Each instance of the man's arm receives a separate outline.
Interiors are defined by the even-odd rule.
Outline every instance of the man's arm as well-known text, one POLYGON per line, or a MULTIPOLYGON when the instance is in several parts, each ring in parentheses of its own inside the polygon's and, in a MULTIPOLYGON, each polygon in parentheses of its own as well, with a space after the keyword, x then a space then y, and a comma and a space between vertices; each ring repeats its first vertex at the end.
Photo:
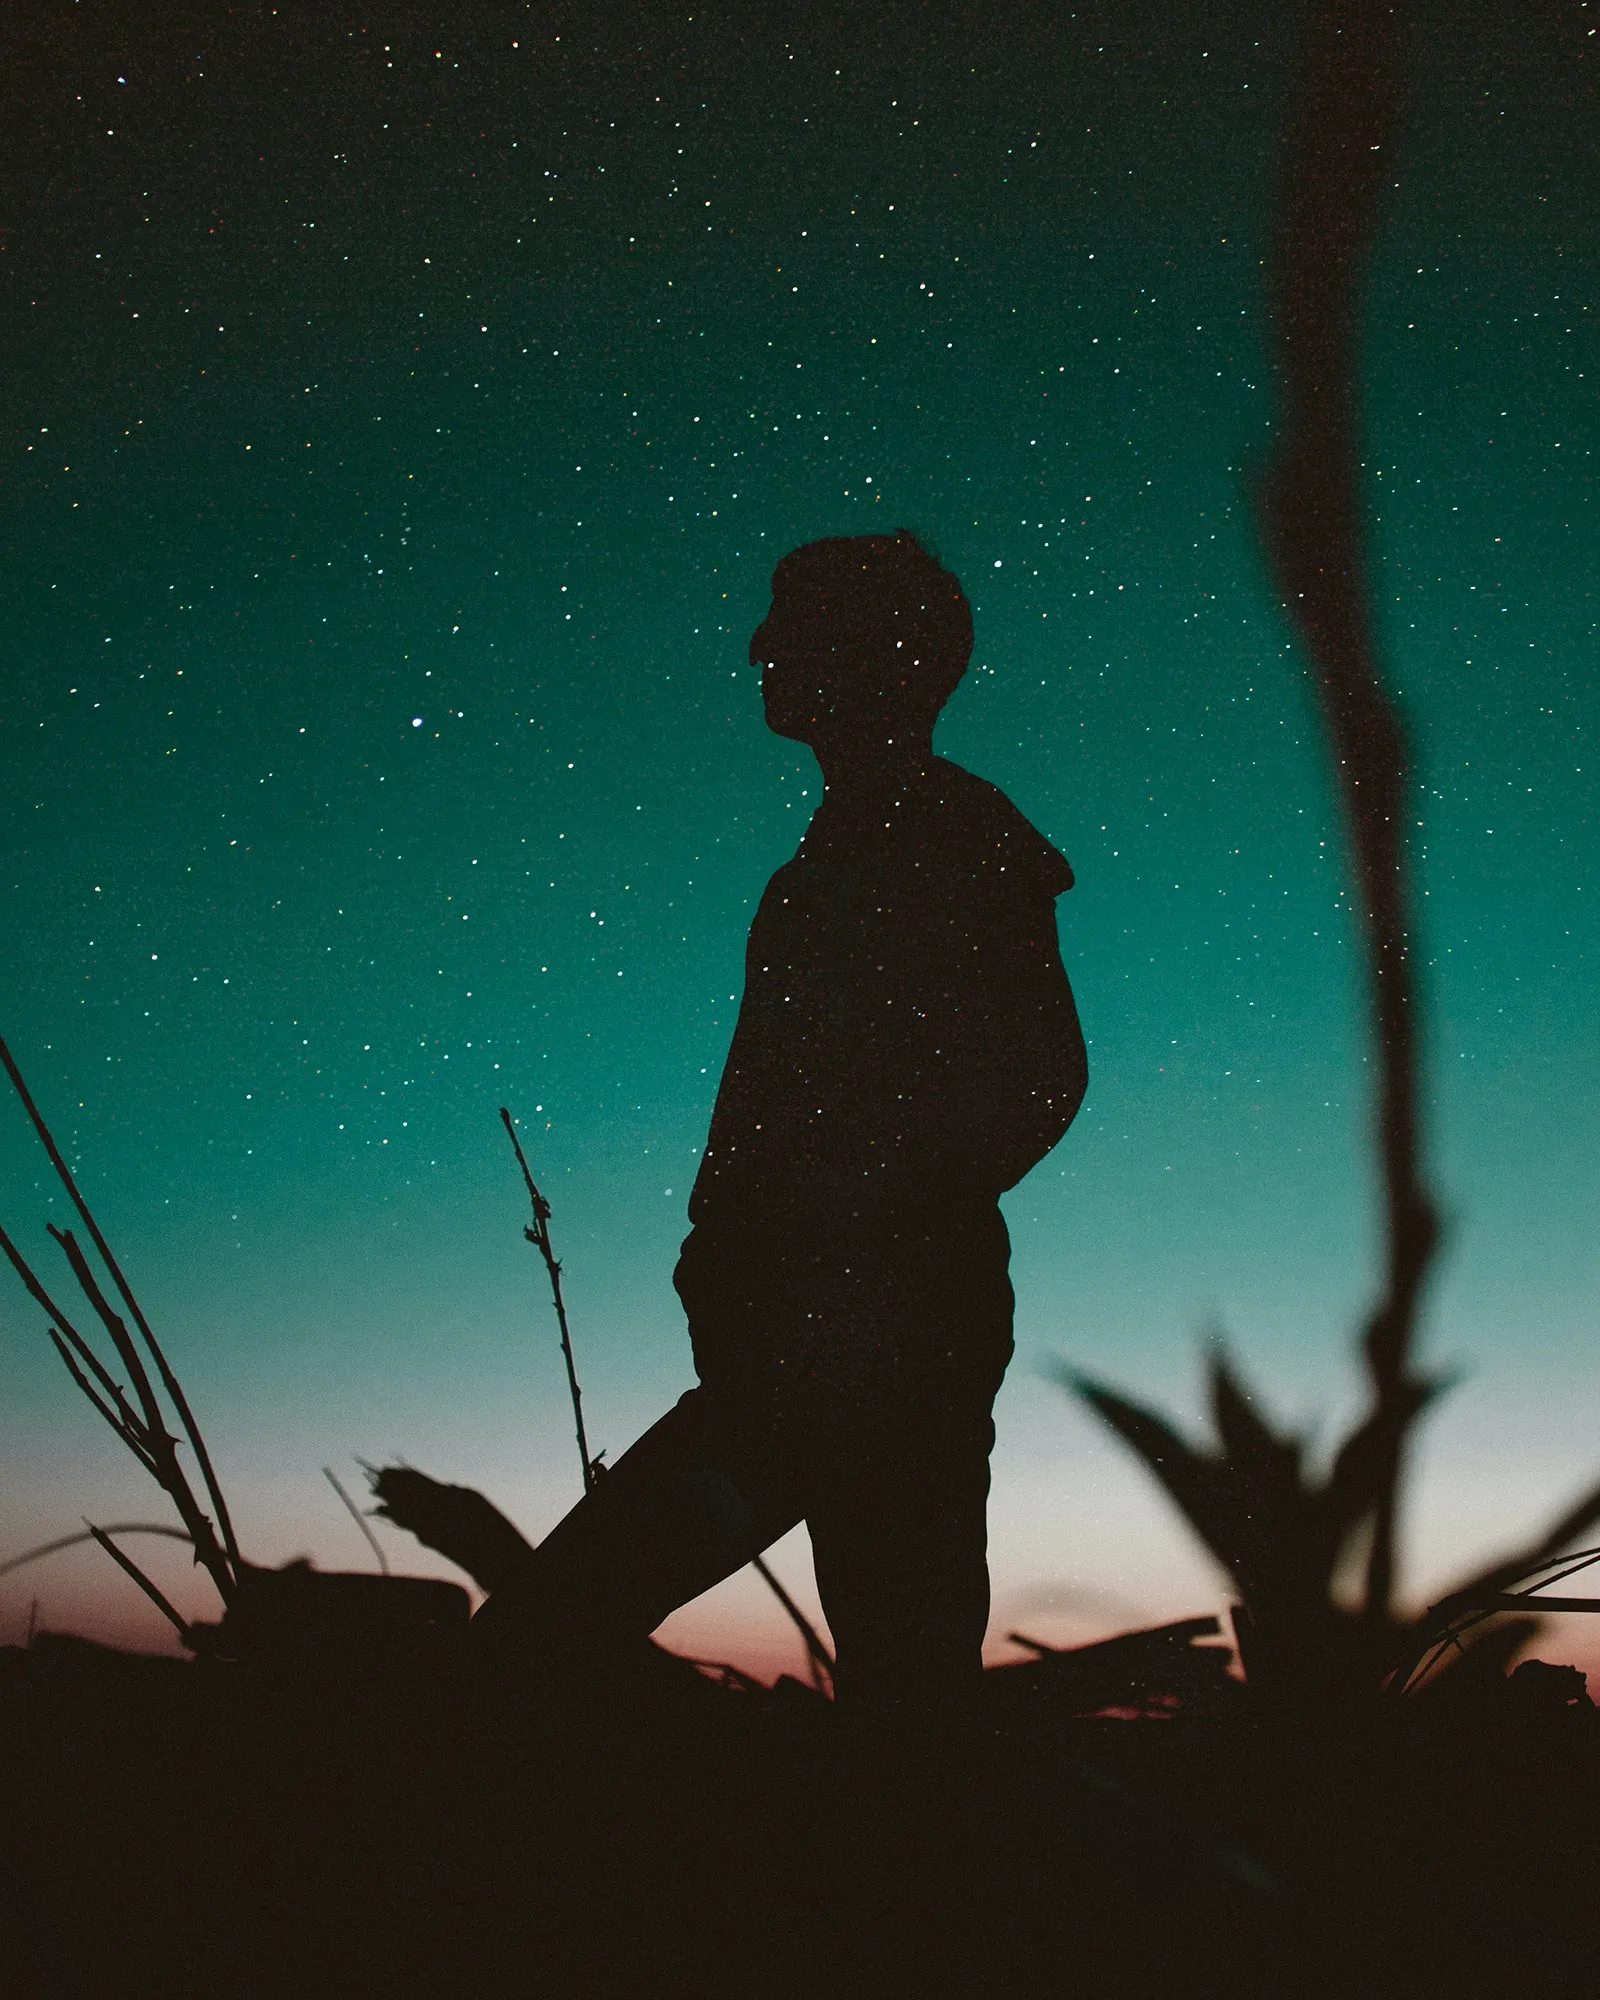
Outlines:
POLYGON ((1038 894, 1019 901, 1002 926, 987 926, 968 942, 966 991, 960 995, 957 1042, 947 1069, 953 1144, 996 1193, 1015 1185, 1061 1140, 1083 1102, 1088 1078, 1086 1050, 1073 993, 1060 955, 1053 900, 1038 894))

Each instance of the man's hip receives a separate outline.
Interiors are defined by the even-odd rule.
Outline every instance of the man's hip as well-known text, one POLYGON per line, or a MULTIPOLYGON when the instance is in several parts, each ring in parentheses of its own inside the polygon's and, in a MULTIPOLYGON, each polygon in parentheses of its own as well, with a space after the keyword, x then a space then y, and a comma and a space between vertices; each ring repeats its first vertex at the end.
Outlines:
POLYGON ((997 1206, 940 1215, 857 1217, 832 1230, 820 1216, 813 1232, 755 1224, 738 1232, 698 1226, 684 1244, 673 1282, 684 1303, 701 1381, 744 1383, 785 1399, 841 1396, 875 1402, 885 1398, 994 1395, 1012 1351, 1013 1294, 1008 1275, 1009 1241, 997 1206))

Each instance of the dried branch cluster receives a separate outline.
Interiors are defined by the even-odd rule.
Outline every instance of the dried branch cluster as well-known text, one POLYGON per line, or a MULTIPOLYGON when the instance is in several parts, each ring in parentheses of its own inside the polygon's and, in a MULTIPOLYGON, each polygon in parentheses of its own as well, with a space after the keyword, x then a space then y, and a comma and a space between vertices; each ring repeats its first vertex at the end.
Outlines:
MULTIPOLYGON (((111 1301, 73 1232, 47 1224, 92 1312, 98 1317, 133 1390, 130 1396, 52 1295, 9 1235, 0 1227, 0 1247, 48 1318, 50 1337, 78 1388, 174 1503, 197 1562, 208 1571, 226 1611, 235 1604, 245 1568, 226 1503, 203 1438, 182 1389, 121 1268, 86 1203, 6 1044, 0 1039, 0 1059, 138 1335, 138 1340, 111 1301), (215 1518, 203 1506, 179 1458, 179 1445, 155 1385, 158 1380, 194 1457, 215 1518)), ((114 1541, 109 1531, 89 1525, 87 1529, 172 1623, 187 1646, 196 1643, 194 1630, 155 1584, 114 1541)))

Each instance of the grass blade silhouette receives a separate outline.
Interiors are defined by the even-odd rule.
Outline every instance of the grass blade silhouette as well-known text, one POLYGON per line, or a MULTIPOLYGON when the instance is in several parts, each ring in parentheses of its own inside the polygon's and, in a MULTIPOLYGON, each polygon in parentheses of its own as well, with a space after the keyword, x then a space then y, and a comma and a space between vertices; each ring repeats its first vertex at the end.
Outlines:
MULTIPOLYGON (((54 1539, 25 1551, 0 1563, 0 1578, 32 1562, 83 1544, 96 1538, 96 1531, 86 1526, 84 1530, 54 1539)), ((121 1522, 110 1524, 99 1532, 108 1535, 146 1534, 186 1542, 190 1539, 184 1530, 165 1524, 138 1522, 121 1522)))
POLYGON ((324 1474, 371 1549, 378 1563, 381 1574, 387 1576, 391 1574, 391 1567, 385 1551, 355 1502, 329 1466, 323 1466, 324 1474))

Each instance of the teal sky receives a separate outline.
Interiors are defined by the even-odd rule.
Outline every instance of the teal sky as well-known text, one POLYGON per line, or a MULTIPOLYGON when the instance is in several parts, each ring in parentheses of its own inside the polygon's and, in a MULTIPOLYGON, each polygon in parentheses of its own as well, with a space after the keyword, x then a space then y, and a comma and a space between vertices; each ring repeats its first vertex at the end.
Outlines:
MULTIPOLYGON (((1295 21, 1275 7, 745 7, 163 10, 37 2, 13 15, 4 251, 0 1023, 188 1385, 253 1556, 367 1560, 320 1470, 391 1455, 484 1489, 537 1534, 576 1496, 577 1469, 555 1332, 497 1106, 511 1106, 553 1208, 593 1441, 616 1455, 692 1378, 670 1270, 738 994, 745 925, 820 795, 810 754, 765 733, 746 649, 777 557, 814 536, 910 526, 965 580, 979 639, 937 747, 1003 786, 1076 867, 1061 933, 1091 1048, 1091 1092, 1075 1129, 1009 1201, 1020 1314, 994 1469, 995 1627, 1071 1639, 1225 1600, 1139 1469, 1038 1374, 1056 1352, 1180 1413, 1198 1408, 1200 1334, 1219 1321, 1274 1407, 1330 1436, 1358 1389, 1350 1341, 1375 1278, 1366 1063, 1341 830, 1305 675, 1255 551, 1243 482, 1272 433, 1259 261, 1295 21)), ((1593 6, 1483 10, 1429 4, 1413 11, 1406 125, 1367 314, 1367 460, 1385 660, 1412 727, 1432 1162, 1451 1230, 1428 1313, 1426 1355, 1465 1372, 1430 1428, 1408 1506, 1413 1590, 1521 1536, 1600 1470, 1595 949, 1595 670, 1593 6)), ((75 1394, 20 1287, 0 1297, 0 1556, 91 1519, 163 1519, 163 1504, 75 1394)), ((160 1642, 131 1589, 94 1550, 0 1580, 0 1642, 28 1617, 160 1642)), ((756 1664, 793 1664, 782 1617, 747 1578, 680 1615, 668 1637, 756 1664)), ((0 1219, 33 1247, 61 1206, 17 1107, 0 1118, 0 1219)), ((776 1562, 810 1593, 802 1536, 776 1562)))

